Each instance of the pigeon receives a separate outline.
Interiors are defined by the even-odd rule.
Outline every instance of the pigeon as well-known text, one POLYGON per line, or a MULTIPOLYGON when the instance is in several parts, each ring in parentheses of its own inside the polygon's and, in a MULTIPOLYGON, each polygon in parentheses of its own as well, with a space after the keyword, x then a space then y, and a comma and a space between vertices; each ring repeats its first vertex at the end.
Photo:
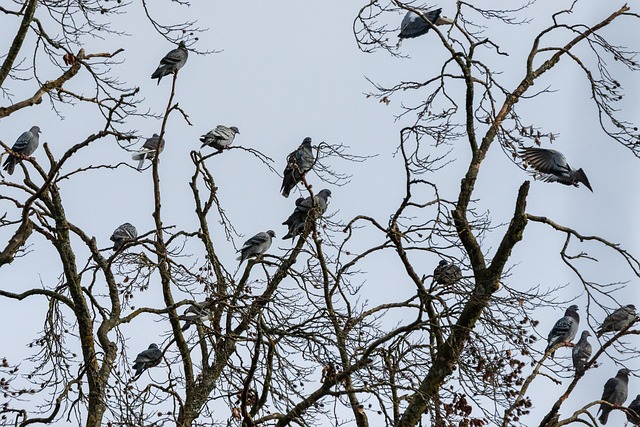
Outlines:
POLYGON ((243 247, 236 252, 241 252, 241 255, 237 257, 241 265, 244 260, 253 257, 263 254, 268 250, 272 243, 272 238, 276 238, 274 230, 269 230, 266 232, 260 232, 244 242, 243 247))
POLYGON ((184 41, 180 41, 178 47, 170 51, 160 62, 160 64, 151 77, 153 79, 158 79, 158 85, 163 77, 179 70, 184 66, 188 58, 188 51, 184 41))
MULTIPOLYGON (((548 336, 548 344, 545 350, 545 353, 549 352, 553 347, 560 343, 564 343, 566 346, 570 345, 570 341, 574 338, 577 332, 580 320, 577 311, 579 306, 575 305, 571 305, 565 312, 564 316, 556 322, 548 336)), ((553 358, 555 350, 550 352, 550 357, 553 358)))
POLYGON ((156 150, 159 154, 163 151, 165 143, 164 139, 160 140, 159 135, 154 133, 152 137, 147 139, 140 150, 136 153, 132 155, 132 160, 138 160, 139 162, 137 169, 140 170, 142 169, 145 159, 153 160, 156 154, 156 150), (158 147, 158 141, 160 142, 158 147))
POLYGON ((114 231, 110 238, 111 241, 114 242, 113 250, 118 251, 124 246, 125 242, 135 240, 137 237, 137 230, 132 224, 128 223, 124 223, 114 230, 114 231))
POLYGON ((408 11, 401 22, 401 30, 398 37, 402 39, 407 38, 414 38, 426 34, 433 25, 449 25, 453 24, 453 21, 441 15, 441 8, 433 10, 420 9, 420 12, 426 17, 429 22, 427 22, 418 14, 412 11, 408 11))
POLYGON ((208 305, 209 301, 207 300, 205 301, 198 302, 194 305, 190 305, 185 311, 183 315, 179 317, 180 320, 184 320, 185 322, 182 328, 181 328, 183 332, 190 328, 191 324, 199 323, 209 318, 210 310, 208 309, 208 305))
POLYGON ((531 147, 520 149, 520 154, 528 165, 537 171, 544 182, 557 182, 566 185, 572 185, 578 187, 579 182, 585 185, 589 190, 593 192, 592 188, 586 175, 583 169, 572 169, 568 164, 564 155, 556 150, 531 147))
POLYGON ((19 137, 11 149, 16 154, 10 153, 9 154, 3 165, 3 169, 6 170, 9 175, 13 174, 16 164, 22 161, 22 157, 20 155, 27 157, 34 153, 39 145, 39 134, 42 132, 38 126, 32 126, 29 131, 23 132, 19 137))
POLYGON ((162 358, 162 352, 155 343, 152 343, 147 350, 145 350, 138 354, 134 362, 133 369, 137 370, 136 371, 136 376, 138 376, 144 372, 148 368, 156 366, 159 364, 162 358))
POLYGON ((459 267, 444 260, 440 260, 439 265, 435 269, 433 275, 434 280, 439 284, 451 286, 458 282, 462 277, 462 275, 459 267))
POLYGON ((592 345, 588 342, 588 338, 592 334, 587 330, 582 332, 580 340, 575 345, 572 350, 572 355, 573 365, 576 373, 584 372, 584 368, 592 353, 592 345))
POLYGON ((200 141, 204 144, 200 147, 210 146, 220 151, 230 146, 234 139, 236 134, 240 133, 237 127, 233 126, 231 127, 227 127, 219 124, 216 128, 210 131, 206 134, 201 136, 200 141))
POLYGON ((627 420, 633 424, 634 425, 640 425, 640 394, 636 396, 636 397, 631 403, 628 407, 628 409, 635 412, 635 415, 628 412, 627 413, 627 420))
POLYGON ((288 233, 282 238, 285 240, 290 238, 292 239, 299 234, 303 232, 309 212, 315 207, 318 211, 318 216, 320 216, 326 211, 328 203, 328 199, 331 195, 331 191, 327 189, 322 189, 317 195, 312 198, 310 196, 306 198, 298 198, 296 201, 296 207, 293 212, 283 224, 288 226, 288 233))
POLYGON ((596 333, 597 337, 601 337, 604 333, 621 331, 636 319, 636 308, 632 303, 616 310, 607 316, 596 333))
POLYGON ((310 137, 306 137, 298 148, 287 156, 287 165, 283 173, 283 181, 281 189, 281 192, 284 197, 288 198, 291 190, 303 179, 305 174, 312 169, 315 161, 311 144, 312 140, 310 137))
MULTIPOLYGON (((628 393, 628 384, 630 371, 625 368, 619 370, 615 377, 610 379, 605 383, 603 393, 601 399, 617 407, 622 405, 626 401, 628 393)), ((601 424, 606 425, 610 411, 613 409, 612 406, 605 403, 601 403, 598 413, 600 413, 599 420, 601 424)))

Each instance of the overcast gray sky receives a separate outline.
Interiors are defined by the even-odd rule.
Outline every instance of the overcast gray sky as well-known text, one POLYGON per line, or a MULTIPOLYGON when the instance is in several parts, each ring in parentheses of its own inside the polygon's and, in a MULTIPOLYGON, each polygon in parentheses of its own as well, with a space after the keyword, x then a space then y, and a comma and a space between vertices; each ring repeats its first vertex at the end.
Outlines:
MULTIPOLYGON (((363 163, 351 163, 337 159, 329 161, 336 171, 354 175, 345 187, 325 185, 332 190, 329 212, 344 223, 359 213, 369 215, 385 223, 403 195, 404 176, 401 159, 394 157, 401 129, 416 122, 412 114, 396 121, 403 102, 413 103, 417 94, 397 94, 388 106, 364 95, 374 89, 364 76, 387 87, 401 81, 424 80, 436 74, 447 54, 433 34, 403 42, 401 52, 409 58, 396 58, 383 51, 368 55, 358 50, 352 31, 352 22, 363 2, 328 1, 298 2, 290 0, 252 1, 196 2, 189 8, 164 8, 153 12, 164 23, 197 18, 200 26, 209 28, 192 47, 221 53, 191 56, 179 75, 176 100, 190 117, 191 127, 176 114, 169 119, 161 163, 165 224, 194 228, 196 223, 187 184, 192 172, 189 151, 200 148, 198 137, 220 123, 241 129, 235 143, 259 150, 274 159, 275 170, 283 170, 286 156, 308 135, 315 141, 348 145, 352 154, 375 157, 363 163)), ((584 168, 595 191, 533 181, 527 207, 529 213, 545 216, 587 235, 600 235, 640 256, 640 235, 637 223, 639 168, 633 153, 609 139, 598 127, 596 114, 585 79, 576 66, 565 60, 537 85, 541 90, 547 85, 555 91, 517 106, 531 121, 559 135, 552 147, 563 152, 572 166, 584 168)), ((102 247, 108 247, 111 231, 123 222, 132 222, 141 234, 152 229, 151 172, 120 169, 115 173, 91 172, 83 180, 70 180, 61 186, 70 220, 96 237, 102 247)), ((236 150, 210 160, 220 191, 220 199, 237 230, 245 236, 236 239, 236 245, 257 232, 273 228, 278 236, 270 252, 277 255, 291 244, 280 239, 287 231, 281 224, 292 211, 297 193, 286 200, 278 194, 281 179, 259 162, 236 150)), ((113 26, 131 35, 90 41, 84 47, 89 52, 124 50, 112 72, 141 89, 139 110, 163 111, 169 94, 170 77, 158 85, 149 76, 172 45, 155 33, 138 6, 132 6, 113 26)), ((544 288, 569 284, 559 297, 568 299, 583 292, 576 277, 558 258, 565 237, 537 224, 530 224, 511 259, 514 270, 509 285, 523 289, 539 284, 544 288)), ((41 141, 48 142, 56 156, 101 126, 100 119, 68 106, 61 108, 62 120, 44 102, 0 120, 0 139, 9 145, 33 124, 42 127, 41 141)), ((528 175, 513 164, 496 144, 482 167, 476 191, 479 210, 490 210, 496 225, 509 220, 518 188, 528 175)), ((550 22, 551 7, 571 2, 541 2, 522 14, 533 21, 523 26, 487 28, 487 33, 508 55, 495 64, 509 90, 522 78, 524 62, 532 34, 550 22)), ((0 299, 0 324, 13 326, 0 331, 4 345, 0 353, 15 364, 31 353, 27 345, 41 325, 46 304, 32 299, 19 303, 0 299)), ((32 254, 0 269, 0 287, 15 291, 55 284, 60 270, 55 254, 35 237, 32 254)), ((613 295, 622 303, 638 303, 637 280, 611 252, 597 251, 599 262, 583 263, 588 279, 609 282, 629 280, 627 288, 613 295)), ((396 298, 416 293, 411 283, 396 283, 397 259, 382 263, 367 262, 365 296, 373 303, 384 302, 392 285, 396 298)), ((444 198, 454 201, 469 154, 465 140, 452 145, 454 162, 434 177, 444 198)), ((611 361, 603 360, 602 366, 587 373, 570 400, 570 409, 600 397, 603 383, 619 369, 611 361)), ((148 346, 148 337, 165 333, 168 325, 148 316, 123 327, 132 355, 148 346)), ((69 168, 89 163, 130 161, 130 155, 111 140, 104 140, 79 154, 69 168)), ((618 104, 624 119, 638 121, 640 79, 614 65, 627 97, 618 104)), ((625 2, 583 2, 570 18, 574 22, 595 23, 617 9, 625 2)), ((603 33, 615 43, 640 50, 640 35, 629 19, 622 19, 603 33)), ((542 378, 535 388, 532 425, 564 389, 542 378)), ((160 121, 131 117, 128 124, 144 138, 160 130, 160 121)), ((564 305, 539 314, 539 332, 544 336, 563 313, 564 305)), ((162 305, 159 288, 135 296, 140 305, 162 305)), ((10 82, 16 100, 33 92, 33 86, 10 82)), ((230 270, 235 269, 235 250, 230 242, 221 257, 230 270)), ((629 402, 640 390, 640 377, 631 377, 629 402)), ((398 27, 402 14, 386 14, 381 20, 398 27)), ((444 15, 454 15, 454 2, 441 3, 444 15)), ((611 414, 611 424, 620 426, 624 417, 620 411, 611 414)), ((0 28, 3 41, 13 37, 14 28, 0 28)), ((423 255, 426 274, 438 261, 423 255)), ((71 82, 70 88, 82 91, 82 77, 71 82)), ((315 176, 310 178, 316 190, 326 187, 315 176)), ((626 366, 634 371, 640 367, 633 359, 626 366)), ((587 301, 583 295, 575 302, 582 307, 587 301)), ((42 148, 34 156, 45 162, 42 148)), ((42 70, 44 80, 56 75, 42 70)), ((560 349, 557 355, 568 355, 570 350, 560 349)), ((3 231, 0 236, 4 242, 9 234, 3 231)), ((495 237, 486 240, 495 248, 495 237)), ((225 246, 219 233, 218 247, 225 246)))

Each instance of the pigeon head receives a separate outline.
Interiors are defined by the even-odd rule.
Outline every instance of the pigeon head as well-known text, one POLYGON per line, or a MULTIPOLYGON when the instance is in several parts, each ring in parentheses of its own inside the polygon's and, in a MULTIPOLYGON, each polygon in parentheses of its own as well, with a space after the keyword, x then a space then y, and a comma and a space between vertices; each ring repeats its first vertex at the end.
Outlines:
POLYGON ((328 199, 331 195, 331 191, 327 189, 322 189, 318 194, 319 197, 324 197, 322 198, 328 199))
POLYGON ((184 41, 180 41, 178 47, 182 49, 186 49, 186 45, 184 41))
POLYGON ((574 181, 574 185, 577 186, 578 182, 582 183, 583 184, 592 192, 593 192, 593 190, 591 186, 587 177, 582 168, 581 168, 574 172, 576 173, 575 174, 574 181))
POLYGON ((578 306, 574 304, 574 305, 569 306, 567 309, 567 311, 571 310, 572 311, 578 311, 579 309, 579 307, 578 306))
POLYGON ((37 126, 33 126, 30 130, 30 132, 36 134, 40 134, 41 132, 40 128, 37 126))
POLYGON ((234 126, 233 126, 228 129, 232 130, 234 133, 238 134, 240 133, 238 128, 234 126))
POLYGON ((621 369, 620 369, 616 375, 616 377, 628 377, 631 373, 632 372, 628 369, 625 368, 621 369))
POLYGON ((635 305, 631 304, 627 305, 624 307, 629 311, 635 312, 636 308, 635 305))
POLYGON ((444 16, 439 16, 436 20, 434 24, 438 26, 445 25, 451 25, 455 22, 454 21, 444 16))
POLYGON ((449 263, 445 260, 440 260, 439 265, 440 266, 445 266, 449 263))
POLYGON ((312 140, 313 139, 309 137, 305 137, 301 145, 310 146, 311 146, 312 140))
POLYGON ((582 332, 582 337, 589 337, 593 335, 587 330, 586 330, 582 332))
POLYGON ((274 231, 273 230, 269 230, 268 229, 267 234, 273 238, 277 237, 276 236, 274 231))
POLYGON ((157 344, 154 343, 150 344, 150 345, 148 349, 158 349, 158 348, 157 344))

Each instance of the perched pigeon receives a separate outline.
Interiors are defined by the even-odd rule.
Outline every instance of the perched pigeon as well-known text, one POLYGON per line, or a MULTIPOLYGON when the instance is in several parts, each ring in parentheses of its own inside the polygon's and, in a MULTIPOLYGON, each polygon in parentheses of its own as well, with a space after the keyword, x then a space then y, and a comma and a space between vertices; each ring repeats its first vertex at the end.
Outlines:
POLYGON ((592 345, 588 341, 588 337, 591 336, 590 332, 586 330, 582 332, 580 340, 575 345, 572 350, 572 355, 573 365, 576 373, 582 372, 587 362, 591 356, 592 352, 592 345))
POLYGON ((178 71, 185 65, 188 57, 188 51, 184 42, 185 41, 181 41, 176 49, 171 50, 160 62, 160 64, 151 77, 153 79, 158 78, 158 84, 163 77, 178 71))
POLYGON ((242 253, 237 258, 241 263, 248 258, 257 256, 263 254, 268 250, 272 243, 272 238, 274 238, 275 234, 273 230, 269 230, 266 232, 262 232, 258 233, 246 241, 244 243, 241 249, 237 251, 242 253))
POLYGON ((155 343, 152 343, 147 350, 145 350, 138 354, 134 362, 133 369, 137 370, 136 371, 136 376, 138 376, 144 372, 148 368, 156 366, 159 364, 162 358, 162 352, 155 343))
POLYGON ((208 307, 209 301, 205 301, 197 302, 196 305, 190 305, 185 311, 183 315, 179 317, 180 320, 184 320, 185 322, 182 328, 182 332, 188 330, 192 324, 199 323, 209 318, 210 312, 208 307))
POLYGON ((438 284, 451 286, 458 282, 462 277, 462 275, 459 267, 444 260, 440 260, 439 265, 435 269, 433 275, 434 279, 438 284))
MULTIPOLYGON (((545 353, 550 351, 555 346, 560 343, 564 343, 566 346, 570 345, 570 341, 574 338, 577 332, 580 320, 577 311, 579 306, 575 305, 571 305, 565 312, 564 316, 556 322, 548 336, 548 344, 545 350, 545 353)), ((550 357, 553 358, 555 350, 550 352, 550 357)))
POLYGON ((110 239, 114 243, 113 250, 118 251, 124 246, 125 242, 135 240, 137 237, 137 230, 132 224, 128 223, 124 223, 115 229, 110 239))
POLYGON ((632 303, 623 307, 617 309, 605 318, 602 324, 595 334, 599 337, 608 332, 615 332, 620 331, 626 327, 636 319, 636 308, 632 303))
POLYGON ((159 154, 163 151, 165 143, 164 139, 160 140, 160 139, 159 135, 154 133, 152 137, 147 139, 140 150, 136 153, 132 155, 132 160, 138 160, 139 162, 137 169, 140 170, 142 169, 145 159, 153 160, 156 154, 156 150, 159 154), (158 147, 159 140, 160 142, 158 147))
POLYGON ((292 189, 303 179, 305 174, 312 169, 315 161, 311 144, 312 140, 310 137, 306 137, 298 148, 287 156, 287 166, 285 167, 281 192, 284 197, 288 197, 292 189))
POLYGON ((237 127, 233 126, 231 127, 227 127, 219 124, 216 128, 210 131, 206 134, 201 136, 200 141, 204 144, 200 147, 210 146, 218 150, 222 150, 231 145, 235 137, 235 135, 240 133, 237 127))
POLYGON ((39 134, 42 132, 38 126, 32 126, 30 130, 22 133, 12 147, 12 151, 18 155, 18 156, 12 153, 9 154, 3 165, 3 169, 6 170, 9 175, 13 174, 16 164, 21 162, 22 158, 19 155, 27 157, 34 153, 39 145, 39 134))
POLYGON ((296 201, 296 207, 288 219, 281 224, 288 226, 288 233, 282 238, 285 239, 293 238, 303 232, 309 212, 315 207, 318 211, 318 216, 320 216, 326 211, 328 203, 328 199, 331 195, 331 191, 327 189, 322 189, 312 200, 311 196, 304 198, 298 198, 296 201))
POLYGON ((583 183, 589 190, 593 192, 592 188, 586 175, 582 169, 572 169, 568 164, 564 155, 555 150, 531 147, 521 149, 520 154, 528 165, 537 171, 544 182, 557 182, 566 185, 572 185, 578 187, 578 183, 583 183))
POLYGON ((427 22, 419 15, 409 10, 404 17, 401 24, 401 30, 398 36, 400 38, 414 38, 426 34, 433 25, 449 25, 453 24, 453 21, 441 15, 441 8, 433 10, 420 9, 420 12, 427 18, 428 22, 427 22))
POLYGON ((640 394, 636 396, 636 397, 631 403, 628 407, 629 410, 634 411, 636 415, 631 414, 627 413, 627 420, 633 424, 634 425, 640 425, 640 394))
MULTIPOLYGON (((619 370, 615 377, 608 380, 605 384, 601 400, 608 402, 617 407, 622 405, 626 401, 628 393, 628 384, 630 371, 624 368, 619 370)), ((614 408, 610 405, 603 403, 600 406, 598 413, 600 413, 599 420, 601 424, 606 425, 610 411, 614 408)))

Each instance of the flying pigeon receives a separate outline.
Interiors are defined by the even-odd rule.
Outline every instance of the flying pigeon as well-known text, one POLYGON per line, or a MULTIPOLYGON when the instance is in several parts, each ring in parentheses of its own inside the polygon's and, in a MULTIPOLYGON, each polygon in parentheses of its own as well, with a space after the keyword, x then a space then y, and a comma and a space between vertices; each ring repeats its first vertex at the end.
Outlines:
POLYGON ((433 275, 434 279, 438 284, 451 286, 458 282, 462 277, 462 275, 459 267, 446 261, 447 260, 441 260, 438 265, 435 269, 433 275))
POLYGON ((283 181, 281 189, 281 192, 284 197, 288 197, 292 189, 303 179, 305 174, 312 169, 315 161, 311 144, 312 140, 310 137, 306 137, 298 148, 287 156, 287 165, 283 173, 283 181))
POLYGON ((537 171, 544 182, 557 182, 566 185, 572 185, 578 187, 578 183, 584 184, 589 190, 593 192, 592 188, 586 175, 583 169, 572 169, 568 164, 564 155, 556 150, 531 147, 520 149, 520 154, 528 165, 537 171))
POLYGON ((633 303, 617 309, 606 317, 596 333, 597 337, 601 337, 604 333, 621 331, 636 319, 636 309, 633 303))
POLYGON ((296 207, 293 212, 283 224, 288 226, 288 233, 282 238, 285 239, 293 238, 303 232, 309 212, 315 207, 318 211, 318 216, 320 216, 326 211, 328 203, 328 199, 331 195, 331 191, 327 189, 322 189, 312 200, 311 196, 304 198, 298 198, 296 201, 296 207))
POLYGON ((572 355, 573 365, 576 373, 582 372, 587 362, 591 356, 592 352, 592 345, 588 341, 588 337, 591 336, 590 332, 586 330, 582 332, 580 340, 576 344, 572 350, 572 355))
POLYGON ((441 8, 433 10, 420 9, 420 12, 427 18, 428 22, 427 22, 418 14, 412 11, 408 11, 401 22, 401 30, 398 36, 400 38, 414 38, 426 34, 433 25, 449 25, 453 24, 453 21, 441 15, 441 8))
POLYGON ((185 322, 182 328, 182 331, 186 331, 192 324, 199 323, 209 318, 210 312, 208 305, 210 301, 206 300, 206 301, 197 302, 196 305, 191 305, 187 308, 182 316, 178 316, 180 320, 184 320, 185 322))
POLYGON ((237 257, 241 264, 244 260, 253 257, 263 254, 268 250, 272 243, 272 238, 275 238, 275 234, 273 230, 269 230, 266 232, 260 232, 244 242, 243 247, 236 252, 241 252, 241 255, 237 257))
POLYGON ((185 41, 181 41, 178 46, 178 47, 170 51, 160 62, 160 64, 151 77, 153 79, 158 79, 158 86, 161 79, 165 76, 178 71, 184 66, 188 58, 188 51, 184 42, 185 41))
MULTIPOLYGON (((621 406, 626 401, 628 393, 628 384, 630 371, 624 368, 619 370, 615 377, 610 379, 605 383, 603 393, 601 399, 612 404, 616 407, 621 406)), ((601 403, 598 413, 600 413, 599 420, 601 424, 606 425, 610 411, 613 409, 612 406, 605 403, 601 403)))
POLYGON ((22 158, 30 156, 36 150, 39 145, 39 134, 42 132, 38 126, 32 126, 30 130, 22 133, 17 140, 11 150, 15 153, 9 153, 9 154, 3 165, 3 169, 6 170, 9 175, 13 174, 16 164, 21 162, 22 158))
POLYGON ((136 371, 136 376, 138 376, 144 372, 148 368, 156 366, 159 364, 162 358, 162 352, 155 343, 152 343, 147 350, 145 350, 138 354, 134 362, 133 369, 137 370, 136 371))
POLYGON ((159 135, 154 133, 152 137, 147 139, 141 148, 138 152, 132 155, 132 160, 138 160, 139 162, 137 169, 140 170, 142 169, 145 159, 153 160, 156 154, 156 150, 159 154, 163 151, 165 143, 164 139, 160 140, 159 136, 159 135), (158 147, 159 140, 160 142, 158 147))
POLYGON ((114 231, 110 238, 111 241, 114 242, 113 250, 118 251, 124 246, 125 242, 135 240, 137 237, 137 230, 132 224, 128 223, 124 223, 114 230, 114 231))
POLYGON ((206 134, 201 136, 200 141, 204 144, 200 147, 210 146, 218 150, 222 150, 231 145, 235 137, 235 135, 240 133, 237 127, 233 126, 231 127, 227 127, 219 124, 216 128, 210 131, 206 134))
MULTIPOLYGON (((571 341, 575 336, 577 332, 580 320, 577 312, 578 306, 576 305, 571 305, 565 312, 564 316, 556 322, 548 336, 548 344, 545 350, 545 353, 550 351, 555 346, 560 343, 564 343, 565 346, 569 346, 571 341)), ((555 350, 550 352, 550 357, 553 358, 555 350)))
POLYGON ((627 412, 627 420, 633 424, 634 425, 640 425, 640 394, 636 396, 636 397, 631 403, 628 407, 628 409, 634 411, 636 415, 631 414, 627 412))

